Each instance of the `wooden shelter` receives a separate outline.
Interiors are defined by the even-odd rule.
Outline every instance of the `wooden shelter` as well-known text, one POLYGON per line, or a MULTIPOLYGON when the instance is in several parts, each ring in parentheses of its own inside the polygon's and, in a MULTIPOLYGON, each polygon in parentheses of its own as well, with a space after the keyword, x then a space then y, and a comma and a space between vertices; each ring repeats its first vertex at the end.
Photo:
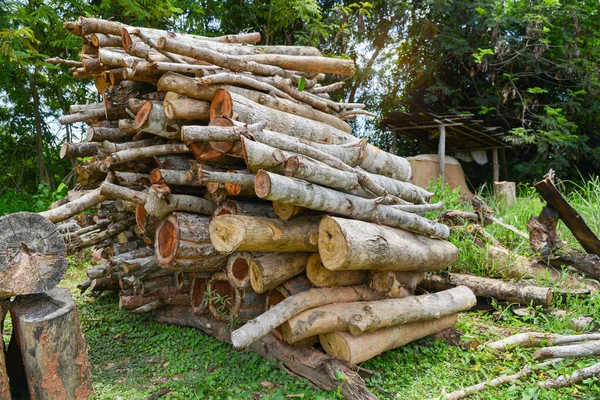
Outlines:
POLYGON ((444 156, 450 152, 465 152, 491 149, 493 157, 493 181, 498 183, 500 166, 498 149, 501 150, 502 163, 505 164, 505 149, 511 146, 502 140, 504 133, 499 131, 499 127, 485 127, 479 124, 483 121, 473 120, 471 115, 438 115, 431 113, 408 113, 397 111, 387 114, 380 124, 381 130, 388 130, 392 132, 392 154, 396 151, 398 135, 403 135, 417 140, 427 146, 438 150, 438 159, 440 175, 444 180, 444 156))

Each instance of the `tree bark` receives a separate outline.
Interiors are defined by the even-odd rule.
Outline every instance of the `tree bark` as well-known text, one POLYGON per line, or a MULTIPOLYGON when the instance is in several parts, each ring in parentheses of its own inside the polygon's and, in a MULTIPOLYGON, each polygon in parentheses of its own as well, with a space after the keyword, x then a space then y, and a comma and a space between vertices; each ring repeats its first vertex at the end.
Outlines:
POLYGON ((206 295, 206 285, 209 278, 202 276, 195 276, 192 281, 190 293, 191 303, 191 309, 193 313, 198 315, 208 312, 208 299, 206 295))
POLYGON ((360 167, 369 172, 389 177, 397 180, 406 182, 412 180, 412 170, 410 164, 406 159, 384 151, 364 141, 359 155, 360 163, 360 167))
POLYGON ((372 221, 386 225, 440 238, 445 238, 449 236, 449 228, 442 224, 428 220, 422 217, 396 209, 392 206, 380 205, 373 201, 328 189, 291 178, 283 177, 263 170, 258 172, 256 180, 256 192, 258 197, 273 201, 281 201, 308 208, 325 212, 329 212, 361 220, 372 221))
POLYGON ((42 294, 19 297, 11 305, 11 315, 23 361, 30 394, 33 399, 85 399, 93 393, 92 378, 83 335, 81 331, 77 309, 68 290, 56 288, 42 294))
POLYGON ((583 334, 575 335, 560 335, 543 332, 527 332, 513 335, 501 340, 488 343, 486 343, 486 346, 495 350, 501 351, 505 351, 514 346, 523 347, 521 348, 538 347, 544 345, 562 345, 570 343, 583 342, 590 340, 599 341, 600 339, 600 333, 583 334))
POLYGON ((250 263, 250 272, 252 289, 257 293, 264 293, 269 290, 273 289, 289 279, 306 271, 306 264, 310 253, 300 252, 294 253, 273 253, 254 258, 250 263))
POLYGON ((376 291, 386 297, 401 298, 413 295, 418 284, 424 279, 424 273, 406 272, 399 272, 385 271, 383 272, 373 272, 370 281, 370 286, 376 291))
POLYGON ((418 296, 411 296, 399 299, 389 299, 366 302, 334 303, 304 311, 284 323, 282 327, 286 342, 293 343, 320 334, 338 331, 347 331, 356 336, 381 329, 412 322, 435 319, 467 310, 476 304, 476 299, 471 290, 465 287, 459 287, 442 292, 418 296))
POLYGON ((442 275, 428 275, 422 283, 421 287, 431 290, 444 290, 458 286, 467 286, 474 292, 476 296, 492 298, 503 301, 515 302, 526 306, 531 303, 545 307, 549 307, 554 294, 550 288, 504 282, 500 280, 464 274, 454 273, 446 273, 442 275))
POLYGON ((160 102, 147 100, 136 115, 134 123, 134 129, 170 139, 179 138, 180 134, 181 123, 179 121, 175 121, 169 118, 160 102))
POLYGON ((239 215, 222 215, 212 219, 209 228, 211 241, 218 251, 227 254, 237 251, 286 252, 316 252, 318 239, 318 224, 319 218, 299 218, 286 222, 276 219, 272 219, 239 215))
POLYGON ((369 273, 366 271, 333 271, 325 268, 320 258, 319 254, 315 253, 310 256, 307 262, 306 269, 306 274, 311 284, 316 287, 352 286, 363 283, 368 279, 369 273))
POLYGON ((592 341, 590 342, 578 343, 574 344, 549 347, 538 349, 533 355, 534 360, 543 360, 553 358, 578 358, 590 356, 594 356, 600 354, 600 341, 592 341))
POLYGON ((360 270, 420 272, 444 269, 456 261, 458 256, 458 249, 449 242, 406 231, 365 222, 328 216, 322 219, 319 228, 319 252, 323 263, 329 270, 360 270))
POLYGON ((319 335, 319 340, 326 353, 341 360, 351 364, 357 364, 368 360, 384 352, 404 345, 411 342, 452 327, 457 323, 457 314, 452 314, 435 319, 413 322, 381 329, 374 332, 365 333, 359 336, 354 336, 346 332, 332 332, 319 335))
POLYGON ((332 303, 344 303, 356 301, 367 301, 381 299, 380 295, 365 286, 353 286, 349 287, 338 287, 314 289, 302 292, 285 299, 256 318, 240 328, 232 332, 232 342, 235 348, 246 348, 286 321, 306 310, 332 303))
POLYGON ((54 225, 45 218, 37 214, 28 212, 21 212, 0 217, 0 298, 9 298, 15 295, 42 293, 55 287, 63 277, 69 263, 66 257, 66 247, 62 237, 54 225))
POLYGON ((66 158, 79 158, 88 157, 96 155, 101 146, 99 143, 91 142, 84 142, 80 143, 66 143, 61 147, 59 155, 61 159, 66 158))
POLYGON ((211 243, 208 233, 209 217, 179 212, 174 212, 157 228, 155 239, 155 254, 158 265, 162 268, 194 272, 209 272, 216 271, 224 267, 227 262, 227 256, 221 255, 217 252, 211 243))
POLYGON ((184 144, 180 143, 174 143, 172 144, 166 144, 122 150, 112 154, 104 160, 105 165, 109 167, 114 165, 144 158, 170 154, 186 153, 190 153, 190 148, 184 144))

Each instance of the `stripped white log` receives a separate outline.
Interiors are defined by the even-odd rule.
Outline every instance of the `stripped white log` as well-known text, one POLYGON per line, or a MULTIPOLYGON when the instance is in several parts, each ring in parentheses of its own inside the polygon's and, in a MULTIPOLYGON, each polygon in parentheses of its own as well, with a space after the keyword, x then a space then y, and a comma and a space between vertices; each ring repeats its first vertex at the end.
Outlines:
POLYGON ((590 340, 600 340, 600 333, 573 335, 561 335, 543 332, 527 332, 513 335, 501 340, 488 343, 485 345, 495 350, 504 351, 511 347, 516 346, 525 348, 530 347, 538 347, 544 344, 555 345, 561 345, 571 343, 582 342, 590 340))
POLYGON ((557 346, 542 348, 538 349, 533 355, 533 358, 537 360, 542 360, 552 358, 577 358, 596 355, 600 354, 600 341, 590 341, 588 342, 578 343, 574 344, 557 346))

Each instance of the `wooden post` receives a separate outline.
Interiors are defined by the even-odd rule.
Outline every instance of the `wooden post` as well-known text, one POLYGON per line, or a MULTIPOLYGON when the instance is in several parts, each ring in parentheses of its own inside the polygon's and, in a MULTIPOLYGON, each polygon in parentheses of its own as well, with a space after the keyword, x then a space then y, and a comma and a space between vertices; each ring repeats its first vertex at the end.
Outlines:
POLYGON ((492 186, 494 186, 494 183, 499 181, 499 171, 500 169, 498 157, 498 148, 494 148, 492 149, 493 159, 493 179, 492 186))
POLYGON ((508 175, 507 165, 506 156, 506 148, 502 148, 501 151, 500 156, 501 154, 501 162, 503 177, 504 180, 507 181, 509 180, 508 175))
POLYGON ((441 178, 442 184, 442 189, 445 185, 445 165, 444 161, 445 155, 446 130, 444 124, 439 127, 440 134, 439 137, 438 157, 439 173, 441 178))
POLYGON ((395 155, 397 154, 397 133, 394 131, 392 131, 392 141, 391 150, 390 152, 395 155))

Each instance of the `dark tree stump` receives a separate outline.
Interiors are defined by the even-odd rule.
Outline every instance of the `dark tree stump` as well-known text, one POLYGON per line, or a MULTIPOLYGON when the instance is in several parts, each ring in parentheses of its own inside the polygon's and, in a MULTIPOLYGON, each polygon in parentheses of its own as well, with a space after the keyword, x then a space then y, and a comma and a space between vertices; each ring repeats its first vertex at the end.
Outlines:
POLYGON ((69 264, 66 258, 66 247, 62 237, 53 224, 44 217, 35 213, 21 212, 0 217, 0 298, 7 298, 18 295, 42 293, 55 287, 62 278, 69 264))
POLYGON ((31 400, 73 400, 86 399, 93 392, 91 372, 87 356, 87 351, 80 325, 77 309, 68 289, 56 288, 45 293, 18 297, 12 302, 11 313, 13 325, 13 336, 21 353, 31 400))

